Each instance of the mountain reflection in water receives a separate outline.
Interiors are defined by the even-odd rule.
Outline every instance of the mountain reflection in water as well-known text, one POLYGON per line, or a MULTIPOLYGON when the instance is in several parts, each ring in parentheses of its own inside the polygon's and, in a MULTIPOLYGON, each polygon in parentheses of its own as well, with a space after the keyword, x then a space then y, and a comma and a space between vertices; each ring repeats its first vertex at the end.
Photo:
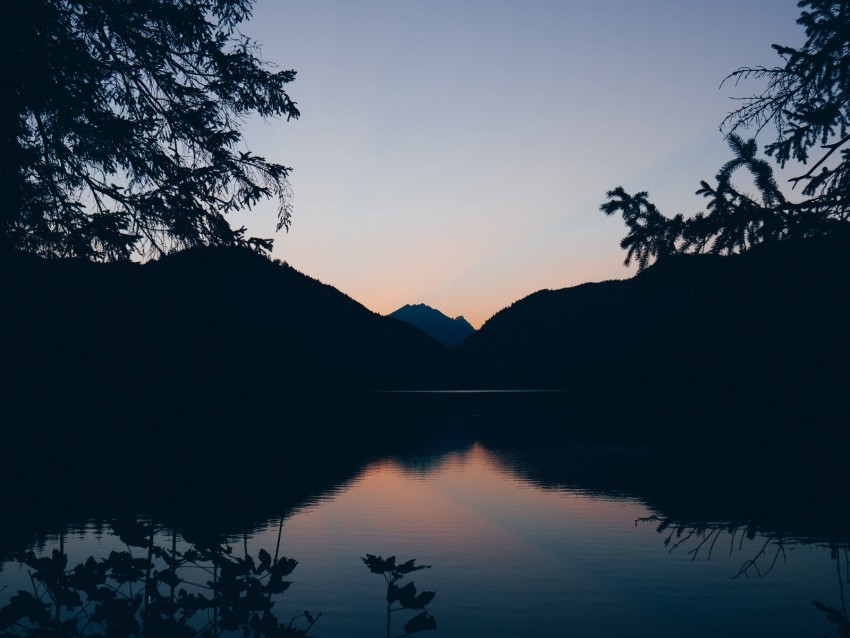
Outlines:
MULTIPOLYGON (((422 591, 437 592, 428 598, 427 617, 439 619, 435 629, 422 626, 435 636, 602 636, 847 635, 845 592, 848 569, 847 538, 761 525, 756 521, 680 517, 674 498, 646 485, 646 496, 605 488, 605 466, 624 468, 626 457, 657 465, 659 460, 647 452, 584 448, 529 454, 499 452, 478 443, 444 454, 382 459, 326 494, 242 534, 210 540, 150 526, 142 517, 122 527, 89 525, 49 536, 34 547, 29 559, 8 547, 0 578, 0 601, 5 606, 19 590, 32 592, 35 560, 68 556, 67 572, 90 556, 103 562, 115 552, 131 552, 142 575, 154 568, 166 574, 171 550, 202 562, 208 582, 231 570, 231 616, 244 623, 241 630, 260 632, 260 624, 251 625, 251 614, 273 613, 279 631, 290 626, 315 636, 387 636, 387 586, 362 564, 368 555, 412 559, 432 568, 406 575, 422 591), (582 481, 581 463, 593 465, 599 473, 582 481), (280 563, 284 556, 295 558, 299 563, 280 563), (290 586, 280 587, 284 571, 290 586)), ((196 629, 206 625, 212 611, 203 607, 188 624, 196 629)), ((168 574, 160 579, 161 596, 166 606, 172 595, 168 574)), ((399 635, 412 613, 393 621, 393 635, 399 635)), ((4 627, 8 635, 27 635, 24 625, 4 627)), ((142 604, 135 611, 141 627, 145 612, 142 604)))

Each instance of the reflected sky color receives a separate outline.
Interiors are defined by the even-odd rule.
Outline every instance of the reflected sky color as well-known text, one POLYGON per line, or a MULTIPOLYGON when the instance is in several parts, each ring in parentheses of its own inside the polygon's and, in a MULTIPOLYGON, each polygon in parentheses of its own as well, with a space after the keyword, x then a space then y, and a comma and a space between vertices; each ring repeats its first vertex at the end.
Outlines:
MULTIPOLYGON (((427 609, 438 621, 434 638, 464 636, 516 637, 593 636, 784 636, 833 635, 825 617, 812 606, 813 600, 841 609, 841 591, 828 547, 786 543, 786 555, 766 577, 735 577, 744 562, 756 557, 766 540, 759 535, 731 543, 728 534, 722 537, 709 561, 704 552, 693 559, 698 539, 684 542, 677 550, 666 546, 654 523, 635 523, 652 512, 638 500, 536 485, 509 461, 477 444, 442 455, 382 461, 366 468, 351 481, 280 520, 273 521, 246 539, 247 553, 257 557, 261 548, 276 556, 279 533, 281 554, 298 559, 290 588, 275 599, 274 612, 284 622, 306 610, 323 615, 311 634, 322 638, 386 636, 386 585, 382 577, 369 572, 360 559, 369 553, 432 566, 411 575, 418 591, 437 592, 427 609)), ((72 567, 90 555, 102 558, 111 551, 124 549, 116 538, 91 529, 66 533, 63 543, 72 567)), ((0 565, 0 606, 18 591, 30 588, 29 570, 13 561, 0 565)), ((49 555, 60 543, 55 536, 35 548, 40 555, 49 555)), ((393 636, 414 612, 402 611, 393 615, 393 636)), ((166 528, 155 541, 161 546, 170 547, 171 533, 166 528)), ((243 536, 231 538, 235 557, 242 554, 243 536)), ((194 570, 186 579, 201 585, 208 576, 194 570)), ((138 547, 131 550, 138 557, 147 551, 138 547)), ((775 545, 768 545, 767 563, 775 545)), ((188 549, 180 539, 179 551, 188 549)))
MULTIPOLYGON (((431 1, 257 0, 254 19, 243 30, 263 44, 263 57, 299 72, 290 92, 304 114, 298 122, 248 122, 245 135, 252 151, 293 167, 294 223, 290 234, 277 236, 274 255, 385 315, 408 303, 427 303, 452 316, 463 315, 477 327, 499 309, 534 291, 629 275, 618 244, 625 232, 621 220, 605 217, 597 210, 607 190, 621 184, 629 191, 646 190, 664 213, 696 213, 702 202, 692 193, 730 157, 717 126, 732 105, 728 97, 748 94, 755 86, 717 88, 723 78, 741 65, 777 64, 771 43, 801 44, 803 31, 794 23, 799 13, 793 0, 714 1, 646 0, 431 1)), ((274 234, 274 205, 268 203, 232 219, 262 237, 274 234)))
POLYGON ((298 533, 310 538, 325 533, 338 534, 359 526, 365 536, 362 552, 417 553, 439 551, 459 560, 474 551, 483 559, 504 560, 506 551, 539 552, 534 536, 539 532, 516 523, 536 518, 544 527, 555 519, 572 521, 574 525, 600 527, 630 510, 630 516, 635 519, 646 512, 637 504, 616 503, 603 499, 590 499, 578 493, 545 491, 516 477, 499 464, 497 459, 479 445, 466 452, 450 454, 435 466, 403 466, 394 461, 385 461, 369 469, 344 491, 345 498, 327 500, 311 517, 297 516, 285 525, 293 533, 292 525, 302 525, 298 533), (390 523, 398 540, 406 546, 405 551, 366 547, 365 542, 371 535, 379 539, 390 523), (491 540, 480 544, 482 536, 491 540))
MULTIPOLYGON (((543 489, 523 479, 484 448, 478 445, 431 462, 383 462, 371 467, 335 494, 284 520, 282 551, 301 561, 281 608, 322 610, 321 636, 382 635, 385 608, 383 579, 365 569, 358 557, 370 553, 433 565, 413 576, 417 587, 438 592, 428 609, 439 621, 436 636, 613 636, 697 636, 742 635, 755 626, 757 635, 809 635, 823 625, 810 599, 834 600, 838 593, 829 552, 823 548, 796 546, 788 551, 789 560, 764 579, 732 579, 743 561, 753 557, 764 541, 757 537, 730 555, 726 546, 709 560, 691 562, 690 545, 669 554, 653 523, 635 525, 635 520, 651 513, 639 502, 567 490, 543 489)), ((274 524, 254 539, 255 546, 275 546, 278 529, 274 524)), ((399 613, 398 628, 408 618, 399 613)))

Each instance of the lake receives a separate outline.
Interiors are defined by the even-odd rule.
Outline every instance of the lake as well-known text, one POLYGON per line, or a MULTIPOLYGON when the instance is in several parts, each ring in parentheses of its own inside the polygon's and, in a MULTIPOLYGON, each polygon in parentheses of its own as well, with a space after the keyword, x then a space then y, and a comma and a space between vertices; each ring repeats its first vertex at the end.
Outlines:
MULTIPOLYGON (((263 594, 283 627, 309 628, 309 635, 322 637, 402 635, 407 622, 418 617, 424 635, 443 636, 843 636, 847 635, 848 544, 843 532, 843 503, 836 503, 834 516, 816 500, 775 485, 783 494, 767 494, 772 484, 729 487, 719 475, 730 474, 716 458, 692 463, 677 452, 678 466, 669 454, 635 447, 562 443, 526 449, 459 436, 456 431, 413 446, 400 456, 385 455, 367 461, 344 478, 286 505, 284 513, 252 520, 239 532, 231 527, 206 546, 224 547, 221 560, 251 559, 251 565, 274 564, 284 555, 299 562, 284 578, 292 584, 282 592, 263 594), (387 613, 387 580, 364 562, 368 554, 379 572, 378 557, 429 567, 397 575, 396 592, 412 581, 417 589, 407 600, 411 608, 387 613), (798 496, 813 509, 801 515, 798 496)), ((91 556, 100 561, 113 560, 102 581, 122 598, 141 600, 145 577, 166 572, 169 552, 183 560, 175 570, 179 585, 164 578, 156 586, 164 605, 179 598, 175 591, 212 595, 203 583, 224 582, 225 564, 192 552, 201 523, 179 530, 150 516, 126 516, 113 526, 107 517, 72 523, 6 542, 0 580, 0 602, 6 606, 17 591, 38 588, 38 557, 67 556, 66 573, 91 556), (115 578, 122 553, 139 560, 135 584, 115 578)), ((210 521, 238 507, 238 496, 226 495, 206 513, 210 521)), ((197 611, 187 625, 197 630, 225 614, 208 608, 197 611)), ((62 620, 77 615, 82 636, 102 626, 78 611, 59 610, 62 620)), ((38 589, 49 618, 55 614, 51 588, 38 589)), ((5 628, 13 635, 26 635, 27 619, 5 628)), ((231 592, 237 599, 250 596, 251 584, 231 592)), ((285 493, 291 488, 283 481, 266 492, 285 493)))

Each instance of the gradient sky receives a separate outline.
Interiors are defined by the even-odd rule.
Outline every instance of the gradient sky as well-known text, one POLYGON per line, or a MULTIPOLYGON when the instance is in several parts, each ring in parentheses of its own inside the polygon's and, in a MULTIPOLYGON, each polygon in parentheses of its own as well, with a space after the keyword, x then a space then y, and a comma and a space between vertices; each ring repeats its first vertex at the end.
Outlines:
MULTIPOLYGON (((260 41, 263 58, 299 73, 289 92, 303 113, 297 122, 249 120, 244 129, 249 149, 293 168, 294 212, 291 232, 276 234, 274 256, 338 289, 379 313, 387 314, 407 303, 426 303, 451 316, 464 315, 476 328, 500 309, 537 290, 630 276, 618 244, 626 232, 622 220, 598 212, 607 191, 621 184, 629 191, 645 190, 665 214, 697 212, 703 203, 693 192, 731 156, 717 127, 734 104, 729 97, 751 93, 756 85, 718 87, 724 76, 742 65, 777 64, 771 43, 798 45, 804 40, 794 0, 259 0, 243 32, 260 41)), ((275 206, 270 202, 231 218, 257 236, 274 236, 275 206)))

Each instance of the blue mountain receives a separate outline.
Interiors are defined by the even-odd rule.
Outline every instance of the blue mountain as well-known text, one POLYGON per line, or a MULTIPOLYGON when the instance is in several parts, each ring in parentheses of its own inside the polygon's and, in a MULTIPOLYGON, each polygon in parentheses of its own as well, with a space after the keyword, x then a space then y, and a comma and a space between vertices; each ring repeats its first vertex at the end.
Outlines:
POLYGON ((448 347, 457 346, 476 331, 462 316, 452 319, 441 312, 424 304, 416 304, 414 305, 406 305, 392 313, 388 316, 410 324, 416 327, 436 341, 448 347))

